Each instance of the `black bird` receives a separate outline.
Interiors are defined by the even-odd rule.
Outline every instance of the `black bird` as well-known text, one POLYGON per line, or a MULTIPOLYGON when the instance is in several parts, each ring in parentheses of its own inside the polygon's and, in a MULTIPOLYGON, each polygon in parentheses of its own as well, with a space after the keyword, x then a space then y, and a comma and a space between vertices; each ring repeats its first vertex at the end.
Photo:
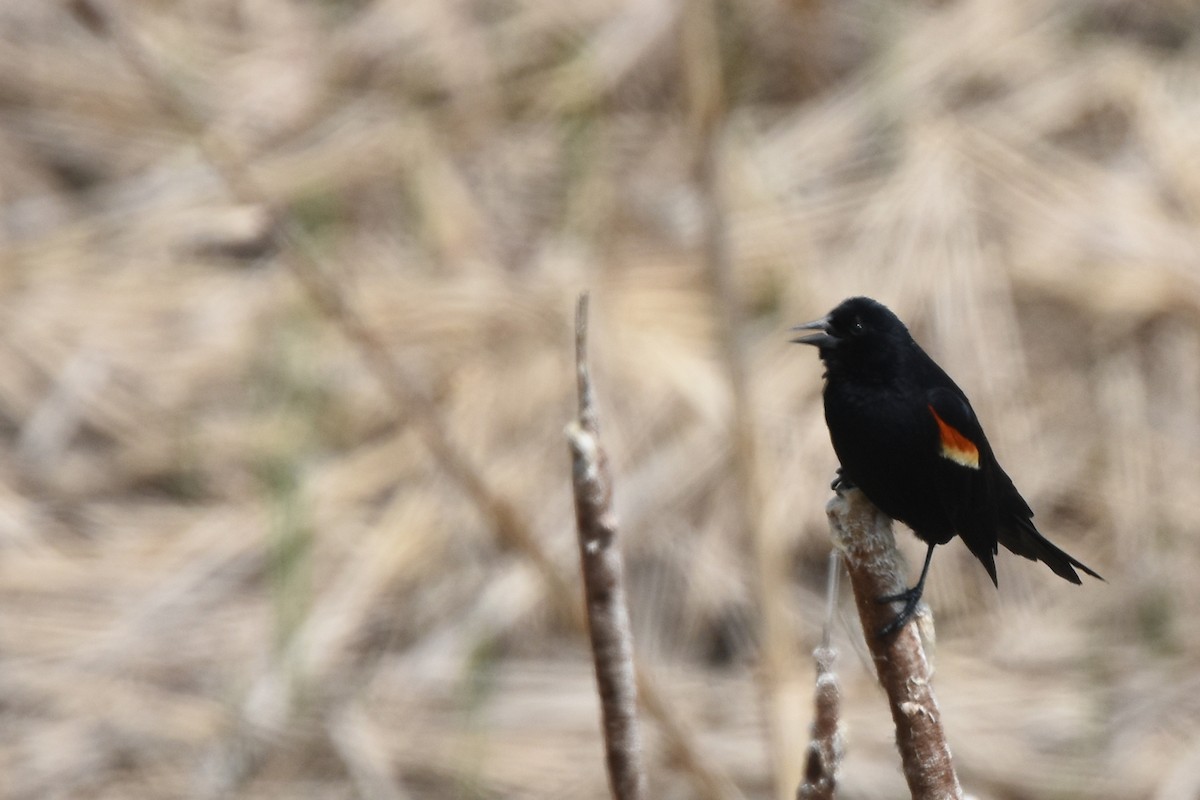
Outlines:
POLYGON ((994 558, 999 544, 1028 559, 1044 562, 1055 574, 1075 584, 1082 583, 1076 569, 1103 581, 1100 575, 1044 538, 1032 522, 1033 512, 999 464, 964 392, 915 342, 905 325, 886 307, 867 297, 847 298, 824 318, 796 327, 792 331, 817 331, 792 341, 816 346, 825 365, 824 410, 832 444, 841 464, 838 481, 856 486, 885 514, 908 525, 929 547, 917 585, 897 595, 879 598, 880 603, 905 602, 898 616, 878 633, 886 637, 899 629, 913 617, 924 587, 934 548, 959 535, 998 586, 994 558))

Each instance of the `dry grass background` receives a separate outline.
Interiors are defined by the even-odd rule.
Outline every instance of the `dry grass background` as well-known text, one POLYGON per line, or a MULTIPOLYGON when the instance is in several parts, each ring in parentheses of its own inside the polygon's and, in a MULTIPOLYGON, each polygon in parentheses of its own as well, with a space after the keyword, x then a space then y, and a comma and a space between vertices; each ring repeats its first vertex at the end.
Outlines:
MULTIPOLYGON (((118 28, 90 32, 64 2, 0 3, 0 795, 13 798, 262 797, 606 797, 589 655, 527 556, 495 538, 493 523, 428 448, 421 404, 397 404, 356 349, 303 295, 267 232, 268 209, 230 195, 189 130, 121 54, 128 35, 205 120, 203 137, 227 143, 308 236, 337 284, 434 406, 453 439, 568 578, 576 570, 564 426, 573 408, 569 313, 578 290, 593 290, 592 350, 604 433, 615 467, 639 655, 695 738, 704 760, 748 798, 787 797, 802 759, 828 542, 823 510, 834 462, 822 424, 816 356, 787 344, 786 328, 857 292, 886 300, 970 392, 1002 458, 1055 540, 1109 578, 1075 589, 1014 556, 1002 558, 998 594, 961 545, 939 551, 928 596, 938 619, 937 686, 964 787, 979 798, 1200 798, 1200 8, 1184 0, 1020 0, 1013 2, 542 0, 186 0, 116 4, 118 28), (727 259, 725 285, 708 268, 727 259)), ((838 633, 849 736, 844 798, 903 795, 884 701, 864 668, 850 619, 838 633)), ((696 789, 647 724, 655 797, 693 797, 696 789)))

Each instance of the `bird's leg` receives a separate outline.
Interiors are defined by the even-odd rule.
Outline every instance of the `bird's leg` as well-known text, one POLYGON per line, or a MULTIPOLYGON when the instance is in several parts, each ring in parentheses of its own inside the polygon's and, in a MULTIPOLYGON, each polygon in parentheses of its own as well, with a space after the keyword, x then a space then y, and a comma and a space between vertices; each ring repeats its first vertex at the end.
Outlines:
POLYGON ((896 632, 911 620, 915 613, 922 596, 924 587, 935 545, 931 543, 928 548, 921 574, 915 586, 899 593, 877 598, 876 603, 885 604, 898 601, 903 601, 904 605, 897 617, 879 630, 877 635, 881 638, 886 638, 896 632))
POLYGON ((839 466, 836 476, 830 486, 831 490, 840 495, 849 490, 856 488, 852 481, 844 476, 843 468, 839 466))

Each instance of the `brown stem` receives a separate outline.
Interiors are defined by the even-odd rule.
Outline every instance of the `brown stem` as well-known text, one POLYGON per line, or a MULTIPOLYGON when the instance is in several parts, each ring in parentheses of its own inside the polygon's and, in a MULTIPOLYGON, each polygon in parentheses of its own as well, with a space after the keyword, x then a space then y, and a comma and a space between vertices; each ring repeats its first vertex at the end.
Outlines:
POLYGON ((578 419, 569 424, 566 431, 573 459, 573 483, 581 565, 585 592, 587 624, 601 704, 607 765, 611 791, 615 800, 640 800, 646 796, 646 779, 643 764, 641 738, 637 720, 637 686, 630 621, 623 586, 623 564, 619 547, 617 521, 612 506, 612 482, 605 451, 601 444, 586 358, 587 294, 579 297, 576 314, 576 355, 579 404, 578 419))
POLYGON ((877 603, 877 598, 897 593, 905 588, 905 570, 892 533, 892 521, 878 509, 857 489, 838 494, 826 504, 834 543, 843 553, 864 632, 880 683, 888 697, 904 772, 913 800, 944 800, 963 797, 942 725, 940 712, 931 684, 932 672, 924 651, 917 625, 908 624, 891 637, 881 638, 876 634, 893 616, 889 605, 877 603))
POLYGON ((836 793, 837 776, 843 753, 843 739, 840 720, 840 691, 835 670, 837 654, 831 643, 831 633, 838 588, 838 577, 841 567, 839 554, 835 550, 830 557, 826 615, 821 644, 813 651, 817 668, 814 718, 805 763, 803 781, 796 794, 797 800, 833 800, 836 793))

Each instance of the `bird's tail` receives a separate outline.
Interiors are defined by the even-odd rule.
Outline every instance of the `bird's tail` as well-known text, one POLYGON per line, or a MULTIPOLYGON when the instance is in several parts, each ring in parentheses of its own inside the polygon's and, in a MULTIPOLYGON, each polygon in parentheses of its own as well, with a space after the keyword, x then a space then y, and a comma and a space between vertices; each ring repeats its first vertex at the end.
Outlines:
POLYGON ((1012 552, 1031 560, 1042 561, 1057 575, 1074 584, 1080 584, 1081 580, 1075 568, 1097 579, 1104 580, 1100 575, 1056 546, 1039 533, 1031 519, 1017 514, 1010 525, 1001 527, 999 534, 999 542, 1012 552))

